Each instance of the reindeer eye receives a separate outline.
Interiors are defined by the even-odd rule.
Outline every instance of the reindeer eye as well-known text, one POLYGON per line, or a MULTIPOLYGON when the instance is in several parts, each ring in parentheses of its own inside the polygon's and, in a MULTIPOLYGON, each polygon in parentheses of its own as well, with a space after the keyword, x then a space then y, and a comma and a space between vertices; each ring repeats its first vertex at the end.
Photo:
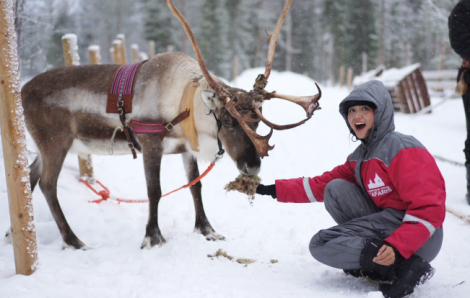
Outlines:
POLYGON ((222 122, 224 126, 232 126, 232 120, 228 115, 224 115, 222 118, 222 122))

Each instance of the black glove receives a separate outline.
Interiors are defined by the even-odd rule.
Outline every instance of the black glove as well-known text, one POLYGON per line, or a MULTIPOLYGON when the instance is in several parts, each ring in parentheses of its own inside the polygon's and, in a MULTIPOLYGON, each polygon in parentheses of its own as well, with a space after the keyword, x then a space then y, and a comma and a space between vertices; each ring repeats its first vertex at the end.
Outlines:
POLYGON ((277 198, 275 184, 269 185, 265 185, 259 184, 256 190, 257 195, 258 194, 265 195, 269 195, 273 197, 275 199, 277 198))

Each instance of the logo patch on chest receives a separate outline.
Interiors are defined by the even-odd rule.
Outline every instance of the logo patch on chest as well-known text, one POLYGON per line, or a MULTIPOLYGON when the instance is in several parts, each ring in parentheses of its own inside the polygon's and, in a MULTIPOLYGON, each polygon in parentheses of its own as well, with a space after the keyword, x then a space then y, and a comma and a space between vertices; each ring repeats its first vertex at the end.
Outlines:
POLYGON ((371 197, 374 197, 384 195, 389 193, 393 191, 392 190, 389 186, 386 186, 382 179, 379 177, 377 173, 374 179, 374 181, 370 180, 369 181, 368 188, 368 192, 371 197))

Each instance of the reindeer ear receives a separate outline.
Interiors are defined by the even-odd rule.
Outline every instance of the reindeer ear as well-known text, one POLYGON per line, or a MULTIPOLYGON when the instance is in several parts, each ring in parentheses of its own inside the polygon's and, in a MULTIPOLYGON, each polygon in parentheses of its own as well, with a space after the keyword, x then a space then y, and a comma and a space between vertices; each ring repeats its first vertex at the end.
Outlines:
POLYGON ((221 101, 217 95, 212 91, 208 90, 202 90, 201 93, 202 98, 205 105, 210 109, 215 111, 223 106, 221 101))

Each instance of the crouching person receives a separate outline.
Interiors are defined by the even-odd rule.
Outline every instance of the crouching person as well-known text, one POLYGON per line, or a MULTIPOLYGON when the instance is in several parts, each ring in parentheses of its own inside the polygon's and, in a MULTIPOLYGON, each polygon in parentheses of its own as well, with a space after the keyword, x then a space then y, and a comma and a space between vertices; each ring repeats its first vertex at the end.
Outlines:
POLYGON ((395 132, 393 107, 391 97, 380 81, 370 81, 357 87, 341 102, 339 109, 350 131, 362 144, 349 156, 344 164, 313 178, 304 178, 276 180, 274 185, 259 185, 256 193, 274 196, 280 202, 302 203, 315 202, 324 202, 326 209, 338 225, 321 231, 314 235, 310 243, 310 252, 317 261, 335 268, 343 269, 345 273, 356 277, 363 276, 380 281, 379 289, 385 297, 403 297, 413 292, 416 286, 425 282, 433 275, 434 270, 429 264, 439 253, 443 239, 442 225, 445 217, 445 183, 433 157, 420 142, 413 137, 395 132))

